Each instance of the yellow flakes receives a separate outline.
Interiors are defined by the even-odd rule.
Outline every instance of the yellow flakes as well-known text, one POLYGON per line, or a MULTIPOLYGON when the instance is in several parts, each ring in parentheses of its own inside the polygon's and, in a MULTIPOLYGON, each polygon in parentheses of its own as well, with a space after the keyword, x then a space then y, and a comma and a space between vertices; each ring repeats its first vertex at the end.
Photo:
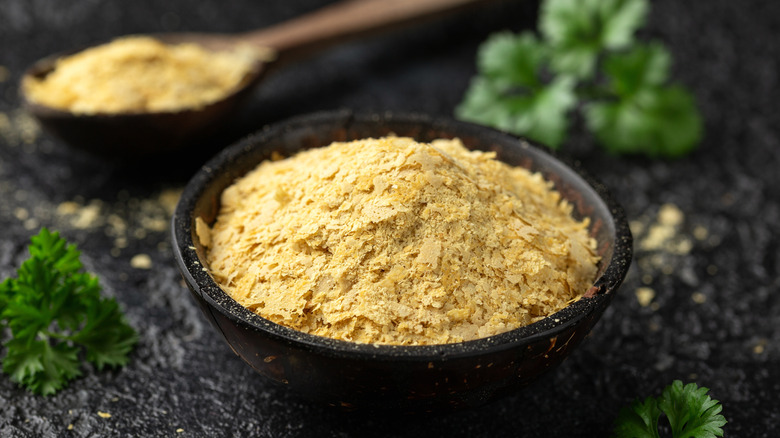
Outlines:
POLYGON ((652 301, 655 297, 655 292, 652 288, 646 287, 639 287, 635 292, 638 301, 642 307, 646 307, 650 305, 652 301))
POLYGON ((264 162, 223 191, 218 219, 211 229, 200 220, 195 228, 207 250, 209 270, 220 286, 241 304, 269 320, 308 333, 361 343, 417 345, 459 342, 497 334, 535 322, 577 300, 588 290, 596 274, 595 242, 588 234, 587 221, 578 222, 570 216, 571 208, 542 176, 495 160, 495 154, 467 150, 458 139, 419 143, 409 138, 390 137, 335 143, 327 147, 305 151, 287 159, 264 162))
POLYGON ((131 267, 138 269, 150 269, 152 266, 152 260, 150 256, 146 254, 137 254, 131 258, 130 263, 131 267))
POLYGON ((109 43, 88 49, 58 60, 54 70, 43 78, 25 78, 23 88, 28 98, 40 104, 84 114, 152 111, 157 112, 176 111, 188 108, 197 108, 219 100, 238 87, 252 70, 257 60, 268 59, 270 52, 244 46, 232 52, 211 52, 195 44, 167 45, 150 37, 132 36, 117 39, 109 43))

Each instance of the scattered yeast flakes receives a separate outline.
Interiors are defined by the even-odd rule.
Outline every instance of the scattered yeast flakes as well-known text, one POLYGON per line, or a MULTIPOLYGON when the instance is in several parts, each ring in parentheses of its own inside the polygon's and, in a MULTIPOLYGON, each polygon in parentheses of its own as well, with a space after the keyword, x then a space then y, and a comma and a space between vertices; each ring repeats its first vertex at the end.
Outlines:
POLYGON ((208 246, 208 260, 213 278, 238 302, 267 319, 307 333, 356 342, 413 345, 458 342, 493 335, 535 322, 577 300, 591 285, 597 270, 594 240, 587 233, 588 222, 573 220, 570 206, 541 175, 497 161, 494 153, 468 151, 458 139, 419 143, 408 138, 389 137, 338 143, 306 151, 287 159, 262 163, 223 192, 220 213, 212 229, 201 223, 196 230, 208 246))
POLYGON ((682 211, 674 204, 667 203, 660 206, 657 215, 656 221, 648 226, 646 234, 644 226, 636 222, 632 228, 632 233, 636 228, 637 234, 644 234, 639 242, 640 250, 649 251, 661 250, 672 254, 683 255, 688 254, 692 248, 692 243, 688 237, 679 232, 684 221, 685 217, 682 211))
POLYGON ((185 44, 167 45, 151 37, 131 36, 118 39, 57 60, 54 71, 42 78, 25 77, 22 88, 28 98, 38 103, 83 114, 158 111, 176 111, 187 108, 198 108, 220 99, 238 87, 254 67, 257 61, 269 58, 270 52, 244 46, 235 51, 211 52, 196 44, 185 44))
POLYGON ((151 269, 152 265, 152 260, 150 256, 142 253, 134 255, 131 259, 130 262, 131 267, 138 269, 151 269))
POLYGON ((638 301, 642 307, 646 307, 650 305, 655 297, 655 292, 653 288, 647 287, 640 287, 636 289, 635 294, 638 301))
POLYGON ((38 122, 29 114, 25 111, 19 109, 9 113, 0 112, 0 139, 4 140, 9 146, 15 147, 21 145, 33 145, 37 140, 41 132, 38 122))
POLYGON ((103 224, 103 218, 101 214, 104 207, 103 203, 98 200, 92 200, 88 205, 81 205, 72 201, 67 201, 60 203, 57 207, 57 214, 61 216, 67 216, 71 226, 77 229, 89 229, 103 224))

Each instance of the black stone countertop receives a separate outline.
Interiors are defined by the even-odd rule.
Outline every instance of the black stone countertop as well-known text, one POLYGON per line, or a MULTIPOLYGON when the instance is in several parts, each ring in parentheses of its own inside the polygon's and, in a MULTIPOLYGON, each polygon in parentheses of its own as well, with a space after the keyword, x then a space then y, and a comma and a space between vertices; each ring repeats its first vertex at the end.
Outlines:
POLYGON ((239 31, 270 25, 326 4, 324 0, 259 2, 247 0, 218 1, 4 0, 0 1, 0 276, 7 277, 25 260, 27 239, 43 225, 57 230, 80 247, 86 268, 100 276, 105 294, 117 297, 141 338, 128 366, 118 371, 98 373, 90 369, 61 392, 43 399, 0 377, 0 437, 109 436, 180 437, 294 437, 406 436, 567 437, 606 436, 619 409, 636 397, 657 396, 674 378, 706 386, 723 405, 727 437, 775 437, 780 430, 780 176, 780 117, 778 73, 780 58, 780 3, 765 1, 654 1, 644 36, 661 39, 674 52, 674 77, 694 91, 705 119, 706 133, 700 149, 684 159, 670 161, 608 156, 585 135, 574 135, 566 149, 606 184, 625 207, 635 234, 635 261, 620 292, 589 338, 559 368, 521 392, 480 408, 449 414, 398 419, 340 413, 302 401, 268 383, 235 356, 199 312, 182 283, 172 260, 168 221, 178 193, 195 169, 218 149, 265 125, 300 113, 339 108, 416 111, 450 116, 474 71, 475 49, 493 30, 519 30, 533 25, 538 7, 531 1, 502 1, 422 27, 345 45, 286 68, 268 79, 253 97, 249 107, 207 147, 171 161, 170 157, 137 168, 108 163, 69 148, 40 131, 20 109, 16 89, 22 70, 39 57, 119 35, 170 30, 239 31))

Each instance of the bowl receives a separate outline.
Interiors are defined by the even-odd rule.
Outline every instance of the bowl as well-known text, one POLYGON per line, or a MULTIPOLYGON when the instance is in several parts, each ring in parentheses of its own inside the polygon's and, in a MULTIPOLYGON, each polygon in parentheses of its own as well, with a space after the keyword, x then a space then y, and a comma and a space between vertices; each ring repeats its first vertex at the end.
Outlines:
POLYGON ((611 301, 628 270, 632 256, 632 239, 624 213, 605 188, 574 165, 568 164, 547 149, 520 138, 489 128, 459 121, 416 114, 375 113, 366 114, 343 110, 301 116, 268 127, 222 151, 197 171, 185 187, 172 219, 172 232, 176 262, 191 293, 207 318, 222 335, 234 352, 259 373, 268 379, 308 399, 349 410, 370 410, 418 412, 451 410, 481 405, 497 398, 517 391, 561 363, 591 330, 611 301), (505 333, 461 343, 415 346, 361 344, 306 334, 266 320, 237 303, 218 286, 208 272, 204 249, 195 232, 195 221, 199 218, 211 226, 217 216, 222 191, 235 180, 275 153, 289 156, 300 150, 327 145, 333 142, 389 135, 410 136, 419 141, 458 137, 467 148, 495 151, 500 160, 542 173, 573 206, 573 215, 578 218, 590 217, 589 233, 596 239, 601 260, 595 282, 582 298, 543 320, 505 333))

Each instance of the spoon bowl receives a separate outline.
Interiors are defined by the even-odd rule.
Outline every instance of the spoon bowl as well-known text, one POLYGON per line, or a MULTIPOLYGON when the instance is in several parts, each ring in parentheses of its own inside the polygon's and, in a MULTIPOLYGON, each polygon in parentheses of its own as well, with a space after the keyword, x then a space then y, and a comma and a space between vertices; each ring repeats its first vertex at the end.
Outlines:
MULTIPOLYGON (((208 137, 225 125, 242 105, 269 71, 346 40, 368 35, 419 22, 481 2, 477 0, 345 0, 308 14, 267 28, 240 34, 175 33, 151 35, 165 44, 195 43, 208 50, 215 51, 232 50, 243 44, 269 51, 275 55, 272 61, 258 59, 239 85, 216 101, 199 107, 173 111, 162 111, 79 114, 37 103, 26 96, 23 86, 20 90, 23 107, 36 118, 47 131, 72 146, 106 158, 117 159, 141 159, 174 151, 208 137)), ((55 70, 57 59, 81 51, 77 50, 41 59, 25 72, 25 78, 42 78, 55 70)))
MULTIPOLYGON (((118 160, 147 158, 171 152, 210 136, 220 127, 225 125, 255 89, 265 71, 263 62, 258 62, 237 88, 219 100, 199 107, 174 111, 76 114, 69 111, 44 105, 31 100, 22 92, 22 106, 51 134, 71 146, 101 157, 118 160)), ((24 76, 42 78, 53 71, 56 62, 62 55, 42 59, 27 70, 24 76)))

